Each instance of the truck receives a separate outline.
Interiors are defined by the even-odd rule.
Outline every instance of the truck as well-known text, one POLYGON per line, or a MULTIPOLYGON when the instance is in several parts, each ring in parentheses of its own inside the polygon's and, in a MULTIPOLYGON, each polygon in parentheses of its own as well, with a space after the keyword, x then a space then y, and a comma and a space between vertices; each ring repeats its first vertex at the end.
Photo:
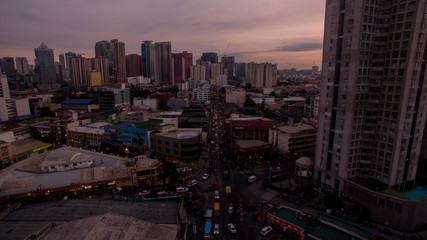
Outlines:
POLYGON ((212 223, 209 219, 208 222, 207 220, 205 224, 204 235, 204 239, 210 239, 211 227, 212 223))
POLYGON ((219 202, 215 202, 214 205, 214 213, 217 218, 220 214, 219 211, 220 209, 219 202))

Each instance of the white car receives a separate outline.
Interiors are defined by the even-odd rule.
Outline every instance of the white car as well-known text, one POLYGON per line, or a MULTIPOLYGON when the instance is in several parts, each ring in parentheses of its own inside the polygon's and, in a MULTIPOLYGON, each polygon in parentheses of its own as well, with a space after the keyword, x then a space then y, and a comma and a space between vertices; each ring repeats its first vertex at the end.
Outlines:
POLYGON ((250 182, 251 183, 256 181, 257 179, 258 178, 254 175, 253 175, 248 178, 248 182, 250 182))
POLYGON ((189 167, 183 167, 182 170, 184 172, 189 172, 193 170, 189 167))
POLYGON ((209 174, 205 173, 204 175, 203 173, 202 180, 207 180, 209 176, 209 174))
POLYGON ((213 233, 215 235, 219 235, 219 224, 215 224, 214 226, 213 233))
POLYGON ((189 187, 197 185, 197 180, 193 180, 195 179, 192 180, 187 183, 187 187, 189 187))
POLYGON ((150 191, 148 190, 144 190, 141 192, 139 192, 139 195, 144 196, 150 194, 150 191))
POLYGON ((188 191, 190 189, 183 187, 177 187, 176 190, 177 193, 184 193, 188 191))
POLYGON ((217 189, 215 192, 215 198, 214 196, 215 200, 219 200, 220 197, 219 192, 217 189))
POLYGON ((231 214, 233 213, 233 206, 231 203, 228 208, 228 213, 231 214))
POLYGON ((235 227, 232 223, 230 223, 227 225, 230 231, 230 233, 234 234, 238 232, 237 231, 235 227))
POLYGON ((260 231, 260 234, 263 236, 265 236, 272 231, 272 227, 270 226, 265 226, 267 227, 263 227, 260 231))

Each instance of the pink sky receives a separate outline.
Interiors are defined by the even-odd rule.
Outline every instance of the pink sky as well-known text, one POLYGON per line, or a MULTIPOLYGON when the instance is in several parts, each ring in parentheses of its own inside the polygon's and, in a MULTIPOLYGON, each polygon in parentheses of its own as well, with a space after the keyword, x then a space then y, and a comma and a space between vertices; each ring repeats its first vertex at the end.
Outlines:
POLYGON ((116 39, 125 42, 126 54, 136 53, 140 55, 140 44, 143 40, 164 41, 172 41, 172 52, 191 51, 195 59, 199 58, 202 52, 217 52, 221 58, 230 42, 227 55, 234 55, 237 62, 275 62, 279 68, 310 68, 314 63, 321 65, 325 1, 319 0, 265 0, 261 1, 245 0, 220 0, 216 1, 186 0, 127 0, 123 1, 101 0, 74 0, 70 1, 56 0, 20 0, 3 2, 0 11, 0 57, 27 57, 31 63, 34 58, 34 50, 43 41, 54 50, 55 58, 61 53, 71 51, 84 54, 88 57, 94 57, 94 45, 96 41, 116 39))

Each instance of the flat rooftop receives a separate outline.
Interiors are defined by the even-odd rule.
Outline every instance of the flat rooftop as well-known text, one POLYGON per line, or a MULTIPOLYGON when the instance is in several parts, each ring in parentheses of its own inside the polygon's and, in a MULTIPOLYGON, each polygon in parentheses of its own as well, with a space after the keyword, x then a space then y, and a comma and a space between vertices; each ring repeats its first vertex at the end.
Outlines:
POLYGON ((415 200, 420 199, 426 197, 427 197, 427 187, 423 186, 419 186, 414 189, 410 191, 402 193, 411 200, 415 200))
POLYGON ((245 148, 260 147, 269 144, 269 143, 259 140, 240 140, 236 143, 238 144, 240 148, 245 148))
MULTIPOLYGON (((108 199, 70 199, 68 200, 51 202, 18 208, 10 213, 0 221, 0 239, 23 239, 33 233, 35 233, 52 221, 57 222, 71 222, 73 228, 77 226, 81 228, 76 234, 82 231, 87 231, 83 228, 90 228, 97 229, 97 222, 84 221, 73 223, 71 221, 87 218, 94 220, 101 220, 103 214, 110 213, 114 215, 118 214, 124 216, 131 217, 137 220, 146 221, 157 224, 177 225, 177 215, 179 204, 178 200, 145 201, 139 202, 116 201, 108 199)), ((105 232, 117 232, 126 231, 126 225, 121 229, 104 229, 105 232)), ((83 235, 72 235, 78 237, 69 239, 89 239, 83 237, 83 235)), ((59 233, 63 233, 66 229, 59 228, 59 233)), ((42 238, 45 239, 56 239, 58 238, 42 238)), ((157 238, 145 238, 148 239, 159 239, 157 238)), ((124 219, 119 216, 118 219, 124 219)), ((121 237, 114 239, 122 239, 121 237)), ((128 220, 123 221, 128 222, 128 220)))
POLYGON ((32 150, 51 145, 50 143, 44 143, 40 141, 30 138, 21 140, 11 142, 11 149, 12 155, 16 156, 19 155, 29 152, 32 152, 32 150))

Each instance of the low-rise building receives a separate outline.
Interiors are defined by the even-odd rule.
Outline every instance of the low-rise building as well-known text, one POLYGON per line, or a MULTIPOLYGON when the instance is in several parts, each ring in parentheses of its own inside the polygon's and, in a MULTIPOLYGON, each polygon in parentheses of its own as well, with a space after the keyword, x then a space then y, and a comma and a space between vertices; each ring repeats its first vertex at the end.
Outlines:
POLYGON ((312 125, 303 123, 302 124, 286 125, 278 125, 270 128, 269 133, 269 143, 271 143, 276 151, 283 156, 287 154, 301 154, 306 156, 310 156, 314 154, 315 148, 316 139, 317 131, 312 125))
POLYGON ((82 168, 85 168, 93 166, 94 160, 93 156, 79 152, 69 150, 65 150, 60 152, 59 151, 51 152, 44 160, 40 165, 40 169, 42 173, 55 172, 60 172, 65 171, 82 168))
POLYGON ((159 175, 162 171, 162 164, 159 160, 155 159, 148 158, 143 155, 141 155, 135 158, 136 162, 134 168, 132 169, 135 169, 135 174, 132 175, 137 186, 140 186, 151 185, 155 182, 159 181, 159 175))
POLYGON ((43 153, 49 149, 53 148, 53 145, 48 143, 44 143, 40 141, 31 138, 27 138, 27 139, 20 140, 12 142, 11 143, 11 150, 13 161, 15 163, 42 153, 43 153))
POLYGON ((105 131, 103 128, 85 127, 73 127, 69 129, 68 130, 68 135, 70 142, 70 144, 75 145, 96 146, 100 146, 105 140, 105 131))
POLYGON ((247 168, 252 165, 265 161, 263 160, 272 153, 271 144, 266 142, 258 140, 240 140, 236 142, 236 148, 235 146, 237 156, 236 159, 236 164, 240 167, 247 168))
POLYGON ((201 154, 202 146, 202 129, 178 129, 171 131, 167 131, 160 133, 156 133, 151 135, 151 140, 152 152, 156 153, 156 154, 173 158, 177 159, 181 161, 188 161, 186 162, 196 161, 200 158, 201 154))
POLYGON ((2 169, 11 165, 12 163, 13 165, 13 160, 12 155, 10 143, 4 141, 0 141, 0 169, 2 169))
POLYGON ((226 88, 225 101, 227 103, 234 103, 238 105, 244 104, 244 103, 246 100, 246 93, 245 89, 241 88, 226 88))
POLYGON ((107 144, 116 145, 121 145, 124 143, 123 138, 123 130, 124 128, 135 124, 137 122, 131 121, 126 121, 124 122, 115 124, 107 126, 104 128, 105 132, 104 134, 105 136, 105 141, 107 144))

